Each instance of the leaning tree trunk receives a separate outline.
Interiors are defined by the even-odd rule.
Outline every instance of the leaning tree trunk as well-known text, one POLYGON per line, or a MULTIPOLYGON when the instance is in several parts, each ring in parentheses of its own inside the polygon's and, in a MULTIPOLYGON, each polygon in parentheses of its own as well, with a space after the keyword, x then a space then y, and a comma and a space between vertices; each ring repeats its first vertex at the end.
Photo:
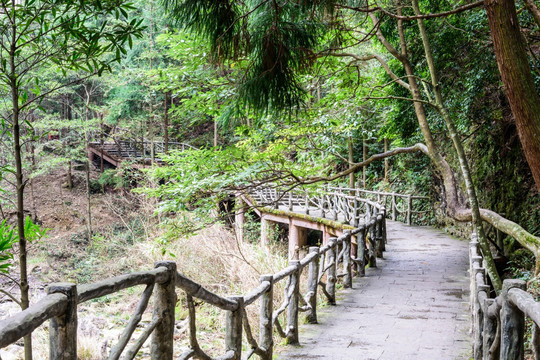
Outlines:
MULTIPOLYGON (((389 43, 380 30, 376 30, 376 36, 391 54, 402 63, 407 74, 408 88, 412 98, 417 119, 421 131, 424 137, 430 159, 442 178, 446 196, 448 215, 459 220, 464 217, 464 213, 470 214, 470 210, 464 208, 459 200, 456 179, 453 171, 446 160, 442 157, 434 140, 429 125, 423 103, 424 103, 413 68, 410 62, 409 57, 403 24, 403 20, 398 19, 398 30, 400 42, 401 52, 399 52, 389 43)), ((481 241, 482 248, 486 261, 486 269, 496 289, 499 290, 502 285, 498 274, 487 242, 481 241)), ((378 24, 379 21, 374 14, 369 14, 374 24, 378 24)), ((477 211, 477 216, 473 216, 473 221, 476 220, 475 224, 481 223, 480 217, 477 211)), ((397 13, 401 16, 401 8, 398 3, 397 13)), ((458 139, 453 137, 454 145, 458 139)), ((469 189, 474 190, 471 183, 469 189)), ((468 164, 467 167, 461 169, 468 169, 468 164)), ((472 194, 468 191, 469 196, 472 194)), ((483 232, 479 234, 481 236, 483 232)))
MULTIPOLYGON (((435 102, 438 110, 444 120, 455 149, 457 153, 460 166, 471 208, 472 218, 473 225, 477 233, 482 252, 486 260, 486 269, 493 284, 498 293, 502 288, 502 282, 493 261, 489 244, 483 228, 476 191, 474 185, 471 175, 469 163, 457 130, 444 105, 442 94, 429 41, 423 19, 419 18, 417 21, 422 40, 428 66, 430 73, 435 98, 435 102)), ((412 0, 413 9, 416 15, 420 15, 418 0, 412 0)))
POLYGON ((520 29, 514 0, 486 0, 485 5, 498 66, 514 118, 523 150, 538 189, 540 192, 540 97, 535 86, 520 29))

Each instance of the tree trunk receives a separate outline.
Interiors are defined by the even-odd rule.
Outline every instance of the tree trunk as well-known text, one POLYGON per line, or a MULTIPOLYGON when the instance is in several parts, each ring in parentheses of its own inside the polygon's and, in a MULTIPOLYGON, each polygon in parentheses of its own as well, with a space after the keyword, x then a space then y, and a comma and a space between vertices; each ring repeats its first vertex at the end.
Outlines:
MULTIPOLYGON (((387 159, 386 157, 384 160, 384 182, 388 183, 389 162, 389 161, 388 157, 387 159)), ((388 150, 388 140, 385 136, 384 141, 384 152, 387 152, 388 150)))
MULTIPOLYGON (((90 172, 92 164, 89 157, 87 157, 86 176, 86 184, 87 206, 87 220, 88 240, 90 240, 92 236, 92 225, 91 202, 91 195, 90 176, 90 172)), ((85 116, 85 148, 87 149, 88 147, 90 136, 89 134, 88 115, 90 99, 91 96, 87 89, 86 91, 85 116)))
POLYGON ((73 183, 72 166, 72 161, 70 160, 68 160, 68 165, 67 182, 67 187, 71 190, 73 187, 73 183))
POLYGON ((537 26, 540 27, 540 10, 534 2, 533 0, 525 0, 525 5, 527 9, 531 14, 533 17, 535 21, 537 26))
MULTIPOLYGON (((218 129, 217 120, 218 119, 214 118, 214 136, 213 145, 215 149, 217 147, 218 137, 218 129)), ((249 128, 249 124, 248 122, 248 126, 249 128)))
MULTIPOLYGON (((88 158, 87 162, 86 171, 86 184, 87 206, 87 220, 88 238, 90 241, 92 234, 92 224, 91 203, 91 195, 90 176, 91 162, 88 158)), ((86 143, 88 143, 87 140, 86 143)))
MULTIPOLYGON (((354 156, 353 141, 352 136, 348 136, 348 157, 349 167, 352 167, 354 162, 354 156)), ((349 175, 349 187, 354 189, 355 185, 355 176, 354 178, 355 173, 351 172, 349 175)))
POLYGON ((519 25, 514 0, 486 0, 485 5, 498 66, 514 118, 523 150, 538 189, 540 192, 540 99, 534 83, 519 25))
MULTIPOLYGON (((32 202, 32 213, 35 221, 39 220, 38 219, 37 207, 36 202, 35 191, 33 178, 31 177, 29 180, 32 202)), ((31 159, 32 168, 31 166, 32 172, 34 172, 36 168, 35 151, 35 147, 34 142, 33 140, 29 142, 29 147, 30 147, 29 151, 31 155, 31 159)))
POLYGON ((150 137, 150 150, 151 164, 154 165, 155 161, 154 131, 153 116, 153 105, 152 96, 150 99, 149 111, 150 113, 148 130, 150 137))
MULTIPOLYGON (((502 286, 502 282, 499 276, 493 260, 489 244, 483 228, 482 220, 480 215, 479 206, 474 185, 471 177, 469 164, 460 138, 456 128, 449 114, 445 108, 436 71, 430 44, 425 27, 423 18, 417 20, 419 29, 432 82, 436 105, 439 112, 444 120, 458 157, 462 174, 470 204, 472 214, 473 226, 478 236, 479 241, 486 263, 486 269, 497 292, 501 290, 502 286)), ((420 15, 418 0, 412 0, 413 9, 416 15, 420 15)))
POLYGON ((104 132, 103 119, 103 115, 102 113, 99 115, 100 119, 100 172, 103 173, 104 171, 104 158, 103 160, 104 152, 104 148, 103 150, 104 144, 104 132))
MULTIPOLYGON (((366 161, 368 153, 368 151, 365 137, 363 137, 362 146, 362 157, 364 162, 366 161)), ((362 188, 366 189, 366 168, 365 165, 362 169, 362 188)))
MULTIPOLYGON (((377 30, 376 36, 392 55, 402 63, 408 78, 409 90, 411 94, 417 119, 422 133, 426 142, 426 145, 430 159, 442 178, 445 191, 445 196, 447 203, 447 212, 449 216, 461 221, 468 221, 464 218, 470 219, 471 214, 471 210, 465 208, 459 201, 457 184, 454 173, 446 160, 442 157, 434 140, 428 122, 423 103, 424 103, 413 68, 410 62, 407 47, 403 25, 403 20, 398 19, 398 27, 401 49, 401 54, 388 42, 380 30, 377 30)), ((460 159, 460 164, 465 178, 469 177, 466 181, 470 183, 467 186, 467 190, 472 206, 476 208, 476 214, 473 214, 472 219, 475 225, 480 224, 480 227, 476 226, 478 233, 480 239, 483 234, 479 212, 474 189, 468 173, 468 164, 462 162, 463 158, 459 155, 460 159)), ((489 247, 484 237, 484 241, 481 241, 482 250, 484 254, 487 264, 486 268, 495 288, 499 291, 502 285, 494 264, 489 247)), ((455 137, 451 135, 454 145, 458 151, 460 142, 457 136, 457 132, 454 132, 455 137)), ((455 130, 451 121, 448 117, 443 116, 450 126, 449 133, 452 128, 455 130)), ((379 21, 374 14, 369 14, 372 20, 376 25, 379 21)), ((397 13, 401 16, 401 7, 398 6, 397 13)), ((434 90, 437 91, 438 85, 436 80, 436 85, 434 90)), ((431 51, 428 47, 427 51, 430 55, 431 51)))
MULTIPOLYGON (((27 242, 24 231, 25 226, 24 205, 24 191, 25 183, 23 180, 23 173, 21 143, 20 137, 21 133, 19 119, 20 114, 19 101, 19 89, 15 61, 17 27, 13 18, 11 46, 9 54, 10 66, 10 87, 13 113, 12 117, 13 135, 14 153, 16 169, 15 175, 16 179, 17 207, 17 226, 19 250, 20 283, 21 299, 21 309, 24 310, 29 307, 29 288, 27 270, 27 242)), ((31 335, 24 336, 24 351, 26 360, 32 360, 32 352, 31 335)))
POLYGON ((169 137, 168 134, 169 124, 168 107, 169 93, 167 90, 164 95, 164 120, 163 124, 164 130, 163 128, 164 136, 164 154, 168 154, 169 137))

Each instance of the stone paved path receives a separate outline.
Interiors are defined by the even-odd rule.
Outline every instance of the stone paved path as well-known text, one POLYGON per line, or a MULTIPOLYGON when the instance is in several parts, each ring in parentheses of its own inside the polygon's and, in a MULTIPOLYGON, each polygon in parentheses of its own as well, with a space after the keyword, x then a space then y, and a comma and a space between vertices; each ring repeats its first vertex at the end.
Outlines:
POLYGON ((388 242, 384 260, 378 259, 378 269, 367 269, 366 278, 356 278, 352 289, 339 291, 337 306, 324 308, 319 311, 319 325, 301 325, 300 341, 301 345, 297 347, 286 347, 279 355, 278 359, 387 360, 440 360, 469 359, 471 352, 471 340, 468 334, 470 323, 468 311, 469 284, 467 271, 468 267, 468 242, 454 239, 440 231, 427 227, 412 227, 388 221, 388 242))

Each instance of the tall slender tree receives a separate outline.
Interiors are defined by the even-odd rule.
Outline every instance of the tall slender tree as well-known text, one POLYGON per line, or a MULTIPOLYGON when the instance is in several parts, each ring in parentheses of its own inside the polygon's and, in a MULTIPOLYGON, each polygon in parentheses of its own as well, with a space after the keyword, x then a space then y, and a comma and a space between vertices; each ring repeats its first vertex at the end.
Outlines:
MULTIPOLYGON (((0 0, 0 84, 3 95, 9 99, 4 105, 3 132, 11 133, 14 159, 13 173, 15 177, 17 200, 16 204, 19 253, 21 304, 23 310, 29 307, 29 289, 27 269, 27 240, 25 236, 24 194, 27 178, 23 170, 23 134, 32 132, 29 116, 32 110, 47 96, 67 84, 60 82, 48 88, 42 88, 36 72, 43 66, 52 66, 64 73, 71 69, 86 71, 87 77, 102 73, 110 69, 112 62, 119 60, 124 49, 141 30, 140 24, 135 20, 128 21, 126 12, 132 8, 127 1, 100 0, 89 2, 82 2, 47 0, 0 0), (105 57, 108 52, 113 55, 105 57)), ((26 336, 25 341, 25 359, 32 359, 31 336, 26 336)))

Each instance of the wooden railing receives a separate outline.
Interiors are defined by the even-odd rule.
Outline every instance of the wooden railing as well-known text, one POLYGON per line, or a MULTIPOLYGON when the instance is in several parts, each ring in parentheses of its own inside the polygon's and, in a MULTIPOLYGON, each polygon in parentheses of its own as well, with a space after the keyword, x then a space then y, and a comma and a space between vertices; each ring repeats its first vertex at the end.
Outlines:
POLYGON ((156 360, 173 359, 173 335, 177 287, 185 292, 188 308, 190 349, 181 355, 178 359, 214 359, 203 350, 198 341, 196 316, 193 297, 226 311, 225 354, 215 359, 249 359, 255 354, 265 360, 271 360, 273 356, 274 332, 289 344, 299 343, 299 312, 306 312, 306 322, 317 323, 317 294, 320 290, 329 304, 336 304, 336 282, 342 277, 343 287, 351 287, 353 276, 365 276, 365 266, 376 267, 377 257, 382 257, 386 239, 385 208, 377 204, 371 207, 366 222, 336 238, 331 238, 327 244, 321 247, 310 247, 308 254, 300 260, 290 261, 289 266, 275 274, 261 276, 259 287, 242 296, 223 297, 206 289, 201 285, 177 272, 175 263, 168 261, 156 263, 154 270, 120 276, 91 284, 78 286, 66 283, 53 284, 48 287, 48 295, 29 308, 10 318, 0 321, 0 348, 13 343, 49 320, 50 359, 77 359, 77 307, 80 303, 139 285, 147 285, 135 312, 117 343, 110 351, 109 359, 119 359, 124 352, 124 359, 133 359, 148 337, 153 334, 150 346, 151 358, 156 360), (154 298, 153 318, 127 351, 125 350, 153 294, 154 298), (245 308, 252 305, 259 300, 259 340, 255 339, 245 308), (285 280, 284 299, 278 308, 274 310, 274 285, 285 280), (301 273, 307 268, 307 294, 300 294, 301 273), (242 358, 243 336, 247 342, 247 353, 242 358))
MULTIPOLYGON (((151 158, 152 156, 156 157, 165 153, 165 145, 164 141, 151 141, 146 139, 142 141, 139 141, 135 139, 131 139, 129 140, 124 140, 121 142, 125 143, 141 152, 145 158, 151 158)), ((182 151, 195 149, 196 148, 186 143, 174 142, 168 142, 168 151, 175 150, 182 151)))
POLYGON ((433 213, 430 209, 429 198, 422 196, 405 195, 396 193, 390 193, 340 187, 333 187, 305 190, 296 189, 291 191, 287 190, 280 191, 276 188, 267 186, 254 189, 251 194, 260 205, 286 209, 293 212, 298 212, 323 218, 342 221, 356 227, 364 220, 362 214, 371 214, 370 208, 385 208, 389 217, 394 221, 400 221, 409 225, 414 224, 423 225, 429 222, 428 217, 433 213))
POLYGON ((50 320, 49 331, 49 359, 77 359, 77 306, 84 302, 118 292, 118 291, 140 285, 146 286, 135 312, 116 345, 111 348, 109 359, 119 359, 141 319, 143 313, 146 309, 151 296, 154 291, 154 307, 152 320, 132 346, 126 352, 124 359, 133 359, 140 348, 152 332, 154 333, 151 349, 153 359, 166 359, 169 348, 172 349, 172 340, 174 320, 174 308, 176 301, 174 290, 176 271, 176 264, 172 262, 157 262, 154 270, 119 276, 95 283, 77 286, 71 283, 56 283, 48 286, 46 296, 38 302, 27 309, 9 318, 0 321, 0 349, 31 333, 46 321, 50 320))
POLYGON ((532 324, 531 347, 535 360, 540 360, 540 302, 535 301, 534 297, 526 291, 526 285, 525 281, 513 279, 504 280, 502 292, 495 298, 490 297, 493 292, 487 282, 486 273, 483 258, 480 252, 476 234, 473 234, 470 245, 471 306, 472 314, 472 326, 474 339, 473 360, 520 360, 524 359, 525 329, 525 317, 531 318, 532 324))
POLYGON ((402 194, 391 192, 385 192, 368 190, 355 188, 337 187, 329 187, 330 190, 353 194, 357 197, 370 200, 383 206, 387 209, 388 214, 393 221, 400 221, 410 225, 415 224, 420 225, 424 225, 430 222, 429 218, 433 213, 431 205, 427 196, 418 196, 410 194, 402 194))

